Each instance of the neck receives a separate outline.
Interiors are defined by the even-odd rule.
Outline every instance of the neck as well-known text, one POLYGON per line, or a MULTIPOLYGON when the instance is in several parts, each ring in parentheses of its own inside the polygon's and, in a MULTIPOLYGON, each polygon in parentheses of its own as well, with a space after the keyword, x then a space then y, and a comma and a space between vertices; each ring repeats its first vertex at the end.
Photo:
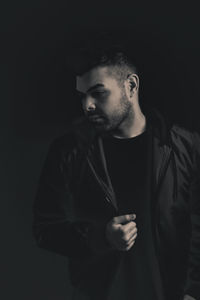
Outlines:
POLYGON ((135 137, 139 135, 145 131, 146 127, 146 119, 139 106, 133 110, 130 117, 126 119, 112 135, 117 138, 128 138, 135 137))

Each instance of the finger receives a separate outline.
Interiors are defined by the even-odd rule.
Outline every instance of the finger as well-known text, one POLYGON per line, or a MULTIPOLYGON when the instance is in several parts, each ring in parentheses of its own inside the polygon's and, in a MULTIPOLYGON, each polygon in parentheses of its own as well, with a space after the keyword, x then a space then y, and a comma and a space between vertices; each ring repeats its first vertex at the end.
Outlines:
POLYGON ((137 227, 134 227, 130 232, 125 234, 122 230, 122 232, 120 232, 119 238, 122 242, 124 244, 128 243, 131 238, 132 238, 135 233, 137 233, 137 227))
POLYGON ((135 243, 135 239, 126 249, 126 251, 130 250, 133 246, 135 243))
POLYGON ((135 243, 135 239, 131 244, 123 248, 121 248, 121 251, 127 251, 131 249, 135 243))
POLYGON ((126 233, 120 228, 119 229, 119 235, 120 233, 119 238, 124 242, 122 243, 127 243, 130 239, 137 231, 137 227, 135 225, 130 231, 126 233))
POLYGON ((118 233, 118 237, 120 241, 125 242, 123 241, 127 242, 130 237, 130 233, 133 232, 133 231, 136 227, 136 223, 131 221, 132 222, 127 223, 126 225, 116 224, 113 226, 118 226, 117 229, 118 233))
POLYGON ((133 230, 136 226, 136 223, 132 221, 124 225, 121 225, 122 227, 123 232, 126 234, 127 234, 133 230))
POLYGON ((116 224, 125 224, 131 221, 135 220, 136 216, 135 214, 129 214, 125 215, 119 216, 113 218, 113 222, 116 224))
POLYGON ((137 236, 137 232, 129 239, 128 244, 129 246, 134 240, 135 242, 135 240, 137 236))
POLYGON ((129 239, 123 240, 122 241, 120 244, 120 245, 125 246, 131 245, 129 244, 131 243, 135 240, 137 236, 137 232, 136 232, 132 235, 131 235, 129 239))
POLYGON ((125 240, 126 240, 128 243, 130 239, 136 234, 138 230, 137 231, 137 227, 134 227, 133 230, 130 231, 126 236, 125 240))

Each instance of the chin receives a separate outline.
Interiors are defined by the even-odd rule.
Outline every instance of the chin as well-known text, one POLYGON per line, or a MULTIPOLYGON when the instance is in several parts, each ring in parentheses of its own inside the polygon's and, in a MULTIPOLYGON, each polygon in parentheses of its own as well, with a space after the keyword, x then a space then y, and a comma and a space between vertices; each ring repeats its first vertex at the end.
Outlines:
POLYGON ((94 123, 96 124, 93 124, 97 131, 101 132, 105 132, 110 131, 110 126, 109 126, 104 123, 105 124, 101 123, 102 124, 98 123, 94 123))
POLYGON ((96 130, 101 133, 110 133, 114 131, 116 129, 111 126, 107 125, 104 124, 105 125, 101 124, 103 125, 100 125, 99 124, 95 126, 96 130))

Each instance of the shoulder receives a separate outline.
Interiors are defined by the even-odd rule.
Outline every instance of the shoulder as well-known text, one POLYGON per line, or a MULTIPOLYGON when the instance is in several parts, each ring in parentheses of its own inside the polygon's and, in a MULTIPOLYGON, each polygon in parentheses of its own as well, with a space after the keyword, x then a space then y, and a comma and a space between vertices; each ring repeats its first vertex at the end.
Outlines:
POLYGON ((196 165, 197 161, 200 161, 200 136, 199 132, 187 129, 178 125, 173 125, 170 131, 171 133, 171 137, 172 145, 173 149, 179 158, 181 157, 188 161, 192 162, 193 166, 196 165))
POLYGON ((185 143, 189 145, 191 145, 191 147, 195 146, 196 143, 200 141, 200 136, 199 132, 192 130, 188 129, 177 124, 174 124, 171 128, 171 130, 170 131, 173 142, 180 143, 185 143))
POLYGON ((184 140, 190 142, 192 142, 193 136, 193 132, 188 129, 177 124, 173 124, 170 131, 171 135, 174 138, 172 139, 179 140, 184 140))

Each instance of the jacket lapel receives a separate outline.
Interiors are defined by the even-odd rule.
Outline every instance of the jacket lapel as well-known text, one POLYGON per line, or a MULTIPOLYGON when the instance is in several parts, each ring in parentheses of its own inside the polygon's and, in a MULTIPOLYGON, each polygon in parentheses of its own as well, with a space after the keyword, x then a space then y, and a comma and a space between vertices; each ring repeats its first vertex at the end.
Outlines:
POLYGON ((162 183, 169 161, 171 152, 171 148, 170 146, 165 144, 163 145, 160 144, 160 140, 155 136, 153 138, 153 155, 152 159, 153 163, 152 169, 153 175, 153 188, 154 194, 157 194, 162 183))
POLYGON ((104 191, 106 200, 112 204, 116 211, 118 210, 118 207, 114 190, 111 181, 107 168, 107 167, 104 150, 103 148, 102 137, 98 136, 94 144, 92 149, 89 150, 87 158, 88 163, 98 183, 104 191))

